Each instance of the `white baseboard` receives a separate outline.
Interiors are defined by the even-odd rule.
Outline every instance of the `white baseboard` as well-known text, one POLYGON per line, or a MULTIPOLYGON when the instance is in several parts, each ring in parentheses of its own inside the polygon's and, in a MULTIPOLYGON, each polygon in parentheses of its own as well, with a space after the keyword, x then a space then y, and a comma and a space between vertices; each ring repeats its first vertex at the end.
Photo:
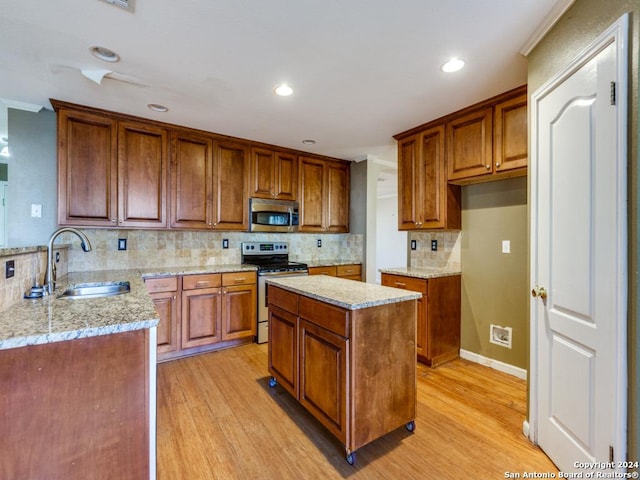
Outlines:
POLYGON ((460 357, 470 361, 484 365, 497 370, 517 377, 524 380, 527 380, 527 370, 515 366, 468 351, 461 349, 460 352, 460 357))

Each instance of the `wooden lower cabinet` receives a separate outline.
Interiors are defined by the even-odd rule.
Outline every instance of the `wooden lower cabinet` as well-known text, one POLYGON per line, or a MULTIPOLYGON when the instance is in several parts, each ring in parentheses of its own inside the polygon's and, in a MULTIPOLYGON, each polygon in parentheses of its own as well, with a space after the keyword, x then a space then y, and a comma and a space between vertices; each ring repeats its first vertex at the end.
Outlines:
POLYGON ((362 268, 361 264, 344 264, 346 265, 317 266, 308 268, 309 272, 309 275, 326 275, 349 279, 353 280, 362 281, 362 268))
POLYGON ((416 305, 414 300, 354 310, 348 310, 271 285, 269 289, 269 346, 268 357, 271 386, 280 385, 293 396, 323 425, 344 444, 348 463, 354 463, 354 451, 403 425, 412 431, 416 412, 415 312, 416 305))
POLYGON ((161 318, 158 328, 158 360, 163 361, 253 341, 256 335, 257 281, 255 271, 218 274, 199 274, 169 277, 146 278, 145 282, 161 318))
POLYGON ((433 367, 458 357, 460 348, 461 294, 461 275, 456 275, 425 279, 401 275, 382 273, 381 280, 382 285, 419 292, 423 294, 422 298, 418 300, 416 352, 418 360, 433 367))
POLYGON ((159 357, 164 354, 176 351, 180 348, 180 335, 179 312, 180 299, 178 295, 178 277, 174 276, 168 277, 149 278, 144 282, 155 305, 160 317, 160 321, 157 327, 157 352, 159 357))

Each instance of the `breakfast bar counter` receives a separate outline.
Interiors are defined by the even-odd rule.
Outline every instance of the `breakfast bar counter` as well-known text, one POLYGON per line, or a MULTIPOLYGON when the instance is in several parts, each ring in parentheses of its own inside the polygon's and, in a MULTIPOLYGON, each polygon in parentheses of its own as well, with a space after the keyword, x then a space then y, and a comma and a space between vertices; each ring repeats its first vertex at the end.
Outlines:
POLYGON ((322 275, 268 280, 269 328, 269 361, 270 385, 283 387, 344 445, 348 464, 354 464, 357 449, 402 426, 411 432, 415 429, 416 402, 416 301, 422 294, 414 292, 322 275))

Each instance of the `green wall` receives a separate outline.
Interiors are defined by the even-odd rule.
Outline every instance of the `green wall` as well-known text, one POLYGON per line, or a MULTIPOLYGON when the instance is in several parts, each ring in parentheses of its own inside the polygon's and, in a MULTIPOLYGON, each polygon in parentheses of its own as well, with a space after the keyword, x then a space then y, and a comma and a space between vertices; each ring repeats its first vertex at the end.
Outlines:
POLYGON ((527 179, 523 177, 462 187, 462 238, 461 253, 462 275, 462 328, 461 349, 524 369, 527 368, 529 350, 528 313, 529 302, 528 289, 528 252, 527 179), (490 324, 512 328, 512 349, 489 342, 490 324), (511 254, 502 253, 502 240, 509 240, 511 244, 511 254))
POLYGON ((529 55, 528 86, 530 95, 573 59, 624 13, 630 12, 629 105, 628 132, 629 136, 629 283, 629 318, 628 322, 629 380, 629 427, 628 431, 629 447, 629 459, 636 461, 640 460, 639 430, 640 424, 638 409, 640 398, 640 388, 638 374, 640 370, 638 326, 640 287, 638 280, 638 266, 640 262, 638 244, 640 231, 639 176, 638 137, 639 127, 638 92, 639 79, 638 68, 640 53, 640 0, 577 0, 574 4, 529 55))

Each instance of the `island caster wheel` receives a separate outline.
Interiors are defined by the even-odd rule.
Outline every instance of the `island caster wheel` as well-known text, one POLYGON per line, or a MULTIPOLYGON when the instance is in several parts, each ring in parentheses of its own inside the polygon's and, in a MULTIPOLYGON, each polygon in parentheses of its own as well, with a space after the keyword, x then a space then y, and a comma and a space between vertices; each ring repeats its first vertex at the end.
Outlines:
POLYGON ((406 429, 410 432, 414 432, 415 430, 415 421, 411 421, 406 424, 406 429))
POLYGON ((351 452, 346 455, 346 460, 349 465, 354 465, 356 462, 356 457, 355 452, 351 452))
POLYGON ((273 377, 272 376, 269 380, 269 386, 272 388, 276 386, 277 384, 277 380, 273 377))

